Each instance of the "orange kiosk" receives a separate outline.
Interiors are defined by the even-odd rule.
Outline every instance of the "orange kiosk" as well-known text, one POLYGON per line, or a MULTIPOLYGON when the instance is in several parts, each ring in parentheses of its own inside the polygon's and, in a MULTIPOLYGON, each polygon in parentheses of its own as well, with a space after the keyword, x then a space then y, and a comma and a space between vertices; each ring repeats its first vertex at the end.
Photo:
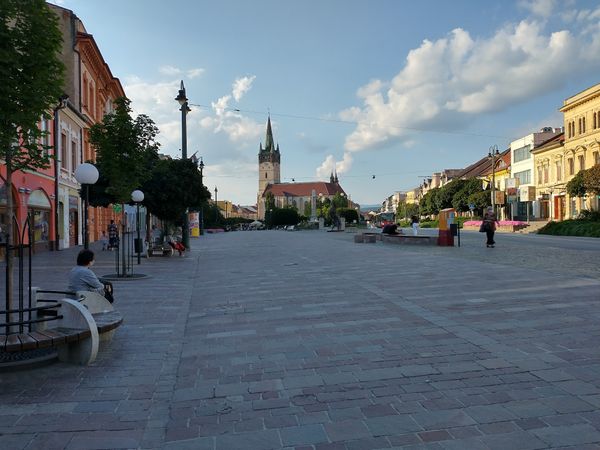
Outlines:
POLYGON ((439 211, 439 225, 438 246, 454 246, 454 237, 452 227, 455 223, 456 212, 454 208, 447 208, 439 211))

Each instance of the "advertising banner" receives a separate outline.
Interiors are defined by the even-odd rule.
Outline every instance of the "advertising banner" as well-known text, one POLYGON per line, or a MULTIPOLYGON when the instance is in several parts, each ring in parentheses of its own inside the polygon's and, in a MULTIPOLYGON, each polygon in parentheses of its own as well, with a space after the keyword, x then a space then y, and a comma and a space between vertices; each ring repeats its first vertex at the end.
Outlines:
POLYGON ((200 213, 194 212, 189 212, 188 215, 189 226, 190 236, 193 237, 199 237, 200 235, 199 214, 200 213))

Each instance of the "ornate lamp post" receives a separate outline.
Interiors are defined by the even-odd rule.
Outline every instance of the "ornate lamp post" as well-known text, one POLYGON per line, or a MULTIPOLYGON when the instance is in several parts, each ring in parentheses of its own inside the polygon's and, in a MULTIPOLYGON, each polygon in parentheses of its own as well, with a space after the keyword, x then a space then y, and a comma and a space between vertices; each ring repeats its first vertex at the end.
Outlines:
POLYGON ((218 190, 216 186, 215 187, 214 191, 215 195, 215 204, 216 208, 215 217, 215 225, 218 221, 218 215, 219 211, 217 193, 218 195, 218 190))
POLYGON ((493 209, 494 213, 496 213, 495 202, 495 166, 496 160, 499 156, 499 151, 497 145, 494 145, 490 147, 488 155, 488 159, 490 159, 492 163, 492 178, 491 201, 491 205, 493 209))
POLYGON ((99 177, 99 173, 97 169, 93 164, 87 163, 83 163, 77 167, 74 174, 76 179, 82 186, 85 192, 84 201, 84 219, 83 223, 84 231, 84 249, 89 249, 89 227, 88 218, 89 196, 89 185, 95 184, 99 177))
MULTIPOLYGON (((191 110, 188 105, 188 100, 185 89, 184 84, 182 79, 178 94, 175 100, 181 105, 180 112, 181 110, 182 134, 182 159, 187 159, 187 131, 186 116, 191 110)), ((189 224, 188 211, 186 207, 185 215, 183 219, 182 234, 182 242, 188 251, 189 249, 189 224)))
POLYGON ((144 199, 144 193, 140 190, 134 190, 131 194, 132 201, 136 203, 136 232, 137 236, 135 244, 135 250, 137 254, 137 260, 138 266, 141 262, 142 243, 140 236, 140 204, 144 199))
MULTIPOLYGON (((202 190, 203 190, 204 186, 203 185, 203 173, 204 165, 202 157, 200 157, 199 169, 200 171, 200 178, 202 190)), ((200 234, 203 235, 204 233, 204 228, 203 213, 204 209, 205 208, 201 207, 200 212, 200 234)))

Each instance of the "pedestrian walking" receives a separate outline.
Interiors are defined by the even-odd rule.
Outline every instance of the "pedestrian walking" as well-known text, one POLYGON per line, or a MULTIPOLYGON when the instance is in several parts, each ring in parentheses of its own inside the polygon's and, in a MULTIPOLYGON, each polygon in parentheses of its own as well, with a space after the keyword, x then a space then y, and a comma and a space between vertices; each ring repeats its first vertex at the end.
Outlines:
POLYGON ((496 228, 497 220, 496 216, 492 207, 489 207, 484 215, 482 223, 482 228, 484 232, 485 230, 487 240, 486 245, 487 248, 494 248, 495 245, 494 236, 496 228))
POLYGON ((100 238, 100 241, 102 245, 102 251, 104 251, 108 249, 109 241, 108 236, 107 236, 105 231, 102 231, 102 234, 100 238))
POLYGON ((411 217, 411 226, 413 231, 413 235, 416 236, 418 235, 419 221, 419 220, 418 216, 414 215, 412 216, 411 217))
POLYGON ((114 220, 111 220, 109 225, 108 228, 108 232, 109 242, 108 249, 111 250, 115 248, 118 249, 118 230, 117 226, 114 222, 114 220))

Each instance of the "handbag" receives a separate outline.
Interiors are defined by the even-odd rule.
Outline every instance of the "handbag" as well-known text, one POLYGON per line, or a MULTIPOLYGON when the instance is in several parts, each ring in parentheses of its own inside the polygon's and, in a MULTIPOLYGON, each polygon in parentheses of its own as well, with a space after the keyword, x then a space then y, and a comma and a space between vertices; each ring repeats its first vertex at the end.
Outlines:
POLYGON ((485 221, 482 221, 481 226, 480 224, 479 232, 483 232, 482 233, 487 231, 487 225, 485 221))

